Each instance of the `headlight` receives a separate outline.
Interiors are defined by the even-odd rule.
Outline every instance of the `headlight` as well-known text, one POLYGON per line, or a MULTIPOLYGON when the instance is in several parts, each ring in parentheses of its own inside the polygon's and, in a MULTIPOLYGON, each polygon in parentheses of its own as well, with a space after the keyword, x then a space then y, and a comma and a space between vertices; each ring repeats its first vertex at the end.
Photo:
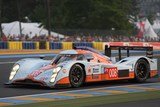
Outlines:
POLYGON ((63 67, 58 67, 53 69, 53 74, 52 74, 50 82, 54 83, 52 82, 54 82, 56 77, 58 73, 61 69, 63 67))
POLYGON ((58 73, 61 69, 61 67, 58 67, 53 69, 53 73, 58 73))
POLYGON ((11 72, 10 75, 9 80, 12 80, 13 78, 16 74, 20 67, 19 64, 15 64, 17 65, 13 65, 15 66, 13 67, 11 72))

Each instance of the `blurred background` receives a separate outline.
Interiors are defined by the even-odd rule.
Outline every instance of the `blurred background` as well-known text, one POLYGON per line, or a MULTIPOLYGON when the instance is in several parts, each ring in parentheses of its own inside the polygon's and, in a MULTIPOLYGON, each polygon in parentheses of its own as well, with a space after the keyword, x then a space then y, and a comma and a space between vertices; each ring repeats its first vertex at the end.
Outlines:
POLYGON ((98 42, 133 42, 160 42, 160 0, 0 0, 0 41, 42 41, 65 42, 98 42))

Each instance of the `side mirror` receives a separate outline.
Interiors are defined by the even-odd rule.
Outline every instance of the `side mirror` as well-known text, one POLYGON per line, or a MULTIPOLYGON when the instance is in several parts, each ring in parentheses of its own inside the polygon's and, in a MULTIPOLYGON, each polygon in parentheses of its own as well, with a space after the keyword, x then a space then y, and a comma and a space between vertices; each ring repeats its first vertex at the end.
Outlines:
POLYGON ((87 56, 86 58, 89 63, 91 59, 92 60, 95 58, 92 56, 87 56))

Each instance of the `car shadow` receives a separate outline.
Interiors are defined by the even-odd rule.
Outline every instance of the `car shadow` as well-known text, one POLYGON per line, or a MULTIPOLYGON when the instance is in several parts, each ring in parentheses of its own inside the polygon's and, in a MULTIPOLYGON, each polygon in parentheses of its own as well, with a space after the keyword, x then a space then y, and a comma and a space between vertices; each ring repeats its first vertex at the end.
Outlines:
POLYGON ((23 89, 27 89, 42 90, 57 90, 62 91, 67 90, 65 91, 70 90, 76 90, 85 89, 94 88, 109 87, 119 86, 128 85, 144 84, 144 83, 146 84, 158 82, 160 81, 158 78, 153 78, 155 79, 148 79, 146 82, 142 83, 130 82, 132 81, 125 80, 109 81, 96 82, 90 83, 85 83, 83 86, 76 88, 65 86, 59 86, 52 88, 43 86, 33 85, 8 85, 4 87, 6 88, 14 88, 23 89))

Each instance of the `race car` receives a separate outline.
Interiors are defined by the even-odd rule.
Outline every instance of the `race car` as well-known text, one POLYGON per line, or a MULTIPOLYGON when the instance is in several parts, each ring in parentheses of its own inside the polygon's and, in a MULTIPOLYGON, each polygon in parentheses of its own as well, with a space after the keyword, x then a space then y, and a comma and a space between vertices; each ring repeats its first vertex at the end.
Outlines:
POLYGON ((22 59, 16 62, 13 67, 10 74, 8 83, 6 83, 10 85, 14 84, 19 85, 17 84, 32 85, 38 85, 45 86, 53 88, 57 86, 66 85, 64 86, 79 87, 81 86, 85 83, 103 81, 116 80, 120 80, 124 79, 131 80, 138 82, 144 82, 149 78, 151 78, 157 75, 157 60, 152 58, 151 59, 153 51, 152 53, 153 48, 151 47, 133 47, 123 46, 125 47, 117 46, 107 46, 106 44, 105 49, 105 54, 103 54, 92 48, 80 46, 79 47, 75 47, 71 50, 67 50, 60 52, 61 53, 57 55, 51 60, 45 60, 42 58, 30 58, 22 59), (142 50, 145 49, 148 56, 129 56, 129 50, 142 50), (112 52, 111 54, 111 50, 115 49, 115 48, 119 50, 119 59, 116 63, 115 60, 117 58, 111 58, 112 52), (121 50, 127 50, 127 57, 121 59, 121 50))

